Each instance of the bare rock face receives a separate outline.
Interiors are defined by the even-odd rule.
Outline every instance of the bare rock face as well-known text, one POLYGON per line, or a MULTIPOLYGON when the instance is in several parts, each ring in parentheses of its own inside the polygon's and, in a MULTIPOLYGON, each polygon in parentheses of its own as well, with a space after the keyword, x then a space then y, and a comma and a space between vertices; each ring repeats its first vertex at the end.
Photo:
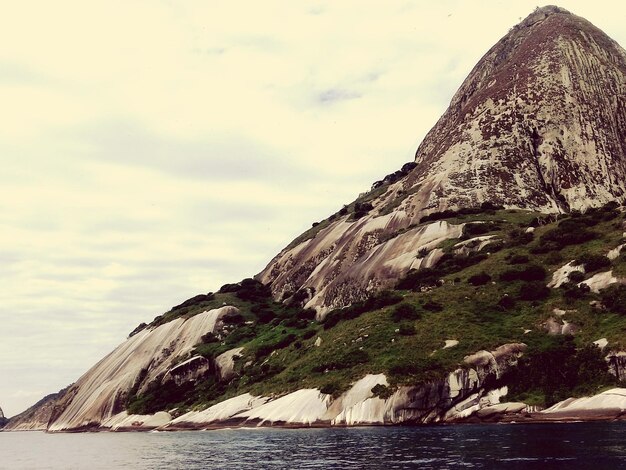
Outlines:
POLYGON ((258 277, 262 283, 271 283, 273 294, 278 298, 285 298, 286 294, 306 290, 311 293, 306 307, 316 307, 321 317, 330 309, 344 306, 363 299, 373 292, 392 286, 411 269, 419 269, 432 266, 443 253, 435 247, 447 239, 460 237, 463 225, 451 225, 444 221, 409 229, 404 214, 398 213, 380 217, 367 217, 355 222, 341 221, 318 233, 316 237, 280 253, 258 277))
POLYGON ((129 338, 84 374, 56 403, 48 424, 48 431, 62 431, 70 429, 88 429, 101 427, 104 423, 124 410, 124 404, 130 390, 134 388, 139 393, 143 393, 152 382, 161 383, 170 379, 180 384, 186 380, 195 380, 205 374, 211 366, 208 360, 198 357, 194 357, 182 363, 176 363, 177 359, 188 355, 204 334, 214 331, 221 317, 238 310, 234 307, 227 306, 217 309, 206 311, 187 319, 179 318, 151 329, 147 328, 129 338))
POLYGON ((6 425, 4 430, 11 431, 37 431, 46 430, 55 407, 59 399, 67 392, 67 388, 56 393, 48 395, 26 410, 18 415, 12 417, 6 425))
POLYGON ((458 236, 460 227, 438 225, 414 227, 425 214, 451 208, 476 206, 486 201, 512 208, 523 208, 555 213, 601 205, 612 200, 623 201, 626 191, 626 53, 618 44, 589 22, 560 8, 551 6, 538 9, 514 28, 481 59, 454 96, 448 109, 417 149, 415 163, 403 169, 399 177, 379 181, 372 192, 360 199, 360 211, 353 215, 339 213, 301 237, 272 260, 257 277, 261 282, 270 283, 275 297, 279 299, 306 289, 306 307, 315 307, 322 316, 328 309, 344 306, 391 285, 408 270, 429 262, 425 257, 442 239, 458 236))
POLYGON ((612 420, 621 419, 626 409, 626 389, 622 388, 613 388, 593 396, 578 398, 570 398, 560 402, 534 416, 540 420, 551 421, 574 421, 583 419, 590 420, 612 420))
POLYGON ((235 370, 235 361, 241 354, 244 348, 243 347, 239 347, 227 351, 223 353, 215 358, 215 363, 219 380, 223 381, 227 381, 231 379, 236 375, 235 370))
POLYGON ((455 205, 468 205, 485 200, 507 205, 553 212, 599 205, 624 197, 626 169, 626 103, 623 98, 626 87, 626 54, 621 47, 589 22, 557 7, 546 7, 536 11, 514 28, 485 55, 470 74, 454 97, 448 109, 417 150, 416 159, 417 167, 408 178, 407 185, 419 184, 424 188, 411 197, 417 205, 429 210, 455 205))
POLYGON ((211 370, 211 361, 202 356, 194 356, 189 359, 172 367, 165 375, 162 380, 164 384, 169 380, 173 380, 176 385, 181 385, 188 382, 194 382, 206 376, 211 370))
POLYGON ((498 404, 501 396, 506 395, 506 389, 494 388, 499 378, 515 365, 527 346, 520 343, 511 343, 500 346, 493 351, 481 351, 465 358, 466 368, 459 368, 443 378, 417 386, 399 386, 389 397, 383 398, 374 395, 372 390, 376 385, 387 386, 388 382, 384 374, 368 374, 353 384, 350 389, 335 399, 317 389, 301 389, 278 398, 256 397, 246 394, 226 400, 201 411, 191 411, 167 424, 161 429, 201 429, 225 426, 276 425, 298 426, 311 425, 339 426, 399 424, 404 423, 429 423, 457 421, 471 415, 484 408, 498 404))

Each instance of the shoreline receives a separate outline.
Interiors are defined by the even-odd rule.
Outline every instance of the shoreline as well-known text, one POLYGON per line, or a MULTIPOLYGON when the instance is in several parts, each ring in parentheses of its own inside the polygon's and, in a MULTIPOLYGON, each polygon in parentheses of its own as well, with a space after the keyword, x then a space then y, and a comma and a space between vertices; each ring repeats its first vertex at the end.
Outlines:
POLYGON ((558 424, 626 422, 626 410, 581 410, 581 413, 549 413, 553 416, 539 413, 516 413, 483 419, 473 416, 463 419, 451 421, 426 423, 414 422, 390 423, 360 423, 352 425, 343 424, 333 425, 328 422, 300 423, 248 421, 213 423, 182 423, 170 426, 127 426, 114 429, 107 427, 99 427, 91 426, 64 430, 52 431, 45 429, 0 429, 0 433, 25 432, 43 432, 47 434, 69 434, 110 432, 115 433, 148 433, 153 432, 216 431, 230 429, 282 429, 286 430, 307 429, 354 428, 383 427, 430 427, 476 425, 506 425, 529 424, 558 424))

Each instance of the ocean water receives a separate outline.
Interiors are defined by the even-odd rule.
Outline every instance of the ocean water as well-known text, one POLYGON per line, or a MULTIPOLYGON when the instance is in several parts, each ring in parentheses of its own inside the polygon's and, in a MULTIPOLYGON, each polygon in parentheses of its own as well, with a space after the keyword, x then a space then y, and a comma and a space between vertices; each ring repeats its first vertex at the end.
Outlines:
POLYGON ((369 469, 472 469, 477 468, 510 469, 626 469, 626 422, 610 423, 534 424, 340 428, 324 429, 232 429, 198 432, 51 434, 35 432, 0 433, 0 469, 140 469, 369 469))

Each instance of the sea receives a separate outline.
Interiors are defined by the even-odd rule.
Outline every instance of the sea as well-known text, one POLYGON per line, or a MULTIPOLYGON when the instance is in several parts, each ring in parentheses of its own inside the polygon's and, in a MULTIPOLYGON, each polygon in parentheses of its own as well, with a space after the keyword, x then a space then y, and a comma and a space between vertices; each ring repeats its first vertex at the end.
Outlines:
POLYGON ((425 469, 626 469, 626 422, 605 423, 456 425, 442 426, 323 428, 292 429, 270 428, 245 428, 181 432, 51 434, 39 432, 0 432, 0 469, 63 469, 185 469, 402 469, 406 468, 425 469))

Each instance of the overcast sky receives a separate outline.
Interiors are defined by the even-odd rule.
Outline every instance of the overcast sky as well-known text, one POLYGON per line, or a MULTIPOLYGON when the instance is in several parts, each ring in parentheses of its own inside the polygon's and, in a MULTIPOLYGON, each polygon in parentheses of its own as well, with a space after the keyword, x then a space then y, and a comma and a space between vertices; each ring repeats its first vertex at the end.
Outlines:
MULTIPOLYGON (((139 322, 148 321, 189 297, 253 275, 298 234, 368 189, 373 182, 411 160, 421 139, 445 109, 455 90, 486 50, 537 5, 535 1, 247 1, 78 1, 2 1, 0 24, 0 406, 10 416, 72 382, 120 342, 139 322)), ((621 43, 626 44, 625 14, 620 2, 563 0, 560 5, 592 21, 621 43)))

